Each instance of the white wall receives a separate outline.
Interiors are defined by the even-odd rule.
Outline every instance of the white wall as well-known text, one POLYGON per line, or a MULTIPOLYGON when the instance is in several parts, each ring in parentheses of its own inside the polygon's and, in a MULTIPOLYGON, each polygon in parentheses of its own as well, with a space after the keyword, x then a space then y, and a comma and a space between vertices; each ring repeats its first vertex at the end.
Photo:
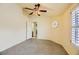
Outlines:
POLYGON ((23 41, 26 39, 26 21, 27 17, 25 16, 23 16, 22 10, 18 5, 14 4, 0 4, 0 51, 2 51, 10 47, 23 41))
POLYGON ((27 20, 27 26, 28 32, 27 30, 28 36, 27 34, 28 37, 26 38, 31 38, 32 36, 32 22, 37 22, 37 32, 38 30, 37 34, 37 38, 40 39, 49 39, 49 36, 52 34, 48 34, 52 32, 50 30, 52 26, 52 24, 50 24, 51 20, 50 17, 48 17, 45 13, 43 16, 43 14, 40 16, 35 15, 29 16, 28 15, 29 20, 27 20))

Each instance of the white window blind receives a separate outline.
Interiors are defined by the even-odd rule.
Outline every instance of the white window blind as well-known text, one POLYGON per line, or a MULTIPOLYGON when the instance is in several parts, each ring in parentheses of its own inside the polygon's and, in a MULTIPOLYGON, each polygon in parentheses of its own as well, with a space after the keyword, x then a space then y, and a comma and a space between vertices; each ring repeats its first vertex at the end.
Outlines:
POLYGON ((72 13, 72 43, 76 44, 74 45, 79 45, 79 8, 75 9, 72 13))

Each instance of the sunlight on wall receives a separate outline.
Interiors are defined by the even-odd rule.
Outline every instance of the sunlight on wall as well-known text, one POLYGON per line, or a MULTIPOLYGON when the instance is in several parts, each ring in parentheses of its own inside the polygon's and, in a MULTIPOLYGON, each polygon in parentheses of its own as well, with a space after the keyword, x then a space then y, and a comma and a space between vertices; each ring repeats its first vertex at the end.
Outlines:
POLYGON ((62 14, 62 16, 59 16, 59 17, 55 17, 55 19, 58 19, 59 22, 59 30, 56 30, 52 32, 56 33, 54 34, 55 36, 53 37, 53 40, 55 38, 55 41, 56 41, 62 45, 63 45, 63 47, 66 49, 67 52, 70 54, 77 54, 78 50, 73 45, 70 40, 71 40, 71 12, 75 6, 77 6, 77 4, 73 4, 67 11, 66 10, 64 14, 62 14), (56 34, 56 35, 55 34, 56 34), (58 35, 58 36, 57 36, 58 35))

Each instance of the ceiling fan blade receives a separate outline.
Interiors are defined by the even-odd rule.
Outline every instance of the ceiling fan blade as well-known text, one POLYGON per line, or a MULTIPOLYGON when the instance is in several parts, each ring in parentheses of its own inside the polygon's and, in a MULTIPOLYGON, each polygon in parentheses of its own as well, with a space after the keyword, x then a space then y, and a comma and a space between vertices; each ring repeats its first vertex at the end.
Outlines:
POLYGON ((28 15, 32 15, 34 13, 32 12, 28 15))
POLYGON ((29 8, 25 8, 23 9, 34 10, 30 8, 29 8))
POLYGON ((47 12, 47 10, 38 10, 41 12, 47 12))

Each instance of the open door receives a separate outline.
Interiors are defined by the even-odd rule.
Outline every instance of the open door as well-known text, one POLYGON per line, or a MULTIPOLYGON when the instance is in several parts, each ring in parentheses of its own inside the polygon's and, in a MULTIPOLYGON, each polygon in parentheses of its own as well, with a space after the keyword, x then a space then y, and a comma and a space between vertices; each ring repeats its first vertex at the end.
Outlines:
POLYGON ((37 38, 37 22, 32 22, 32 38, 37 38))

